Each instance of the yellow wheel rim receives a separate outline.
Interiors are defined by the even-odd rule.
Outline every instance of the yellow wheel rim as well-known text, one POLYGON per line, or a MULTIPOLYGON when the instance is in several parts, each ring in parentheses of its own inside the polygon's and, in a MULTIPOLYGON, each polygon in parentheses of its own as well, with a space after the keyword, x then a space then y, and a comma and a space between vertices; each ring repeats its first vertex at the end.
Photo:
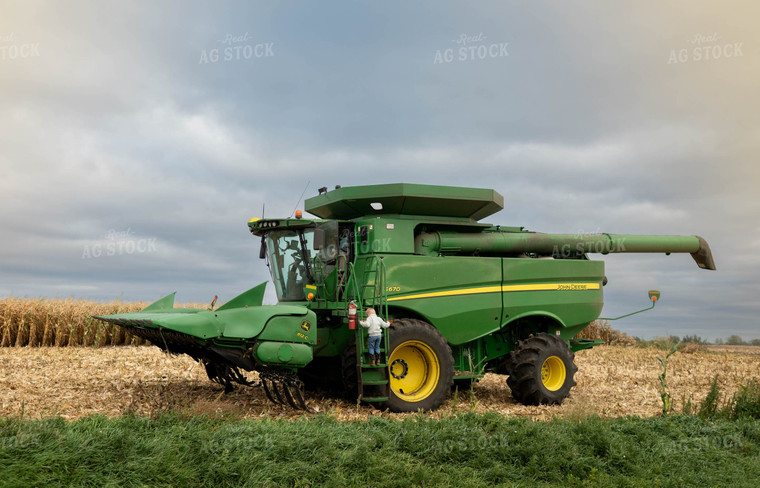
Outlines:
POLYGON ((556 356, 549 356, 544 362, 541 369, 541 379, 543 384, 547 390, 554 391, 559 390, 565 382, 566 376, 566 369, 562 360, 556 356))
POLYGON ((430 396, 437 386, 440 374, 440 366, 437 356, 427 344, 419 341, 407 341, 398 345, 392 352, 389 359, 390 387, 396 396, 407 402, 418 402, 430 396))

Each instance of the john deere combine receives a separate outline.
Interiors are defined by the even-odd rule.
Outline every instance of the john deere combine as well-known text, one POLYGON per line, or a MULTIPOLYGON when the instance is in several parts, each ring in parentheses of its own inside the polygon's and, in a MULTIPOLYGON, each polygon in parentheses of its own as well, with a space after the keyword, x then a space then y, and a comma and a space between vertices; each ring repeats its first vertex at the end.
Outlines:
POLYGON ((525 404, 560 404, 575 384, 574 352, 599 343, 574 337, 600 314, 603 304, 604 262, 589 259, 588 253, 689 253, 702 269, 716 269, 708 244, 697 236, 577 235, 545 234, 478 222, 503 208, 503 197, 494 190, 409 184, 382 185, 325 189, 305 202, 305 210, 317 217, 251 219, 247 227, 260 241, 260 256, 269 267, 279 304, 262 306, 265 282, 213 310, 174 308, 173 293, 139 312, 97 317, 125 328, 170 353, 185 353, 204 364, 209 378, 230 390, 233 383, 252 385, 243 371, 258 371, 261 385, 271 401, 307 409, 302 386, 328 386, 383 409, 413 411, 439 408, 455 384, 466 387, 489 371, 505 374, 515 400, 525 404), (381 344, 381 363, 370 366, 366 350, 366 330, 356 324, 370 305, 385 319, 394 319, 381 344))

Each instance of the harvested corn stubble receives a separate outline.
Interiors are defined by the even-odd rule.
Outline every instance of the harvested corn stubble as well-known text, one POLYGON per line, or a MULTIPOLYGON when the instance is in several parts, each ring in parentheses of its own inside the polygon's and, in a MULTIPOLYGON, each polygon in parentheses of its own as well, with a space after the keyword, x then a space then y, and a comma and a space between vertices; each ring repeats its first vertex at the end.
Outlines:
MULTIPOLYGON (((154 346, 126 346, 122 347, 0 347, 0 416, 21 415, 32 418, 59 416, 71 420, 94 414, 117 416, 128 412, 151 416, 170 409, 186 413, 255 418, 300 417, 305 413, 270 403, 261 388, 240 387, 224 396, 222 387, 209 381, 202 366, 187 356, 167 355, 154 346)), ((601 346, 576 353, 577 385, 561 406, 526 406, 516 403, 510 394, 505 375, 488 374, 474 386, 472 398, 468 392, 459 392, 456 407, 450 397, 439 410, 428 414, 433 418, 468 411, 494 411, 502 414, 547 419, 556 416, 577 419, 590 415, 613 417, 630 415, 643 416, 658 416, 662 410, 657 376, 661 369, 656 357, 664 355, 662 350, 615 346, 601 346)), ((699 402, 705 397, 716 374, 721 392, 730 396, 747 380, 760 378, 760 355, 700 350, 689 354, 677 352, 668 361, 668 382, 677 412, 681 410, 681 398, 693 396, 693 402, 699 402)), ((390 414, 320 393, 307 392, 309 405, 342 420, 363 419, 378 415, 390 415, 396 419, 415 414, 390 414)), ((256 373, 249 373, 249 379, 256 379, 256 373)))

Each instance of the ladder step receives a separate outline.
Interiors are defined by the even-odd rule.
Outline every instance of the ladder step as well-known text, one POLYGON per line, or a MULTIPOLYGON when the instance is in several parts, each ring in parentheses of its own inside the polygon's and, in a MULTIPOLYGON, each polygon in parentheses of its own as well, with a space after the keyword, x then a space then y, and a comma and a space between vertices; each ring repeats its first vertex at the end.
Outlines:
POLYGON ((369 402, 380 402, 387 401, 390 399, 387 397, 364 397, 363 396, 362 401, 369 402))
POLYGON ((381 363, 376 365, 362 364, 362 368, 366 369, 375 368, 387 367, 387 364, 385 363, 381 363))
POLYGON ((364 385, 384 385, 389 384, 389 380, 363 380, 362 383, 364 385))

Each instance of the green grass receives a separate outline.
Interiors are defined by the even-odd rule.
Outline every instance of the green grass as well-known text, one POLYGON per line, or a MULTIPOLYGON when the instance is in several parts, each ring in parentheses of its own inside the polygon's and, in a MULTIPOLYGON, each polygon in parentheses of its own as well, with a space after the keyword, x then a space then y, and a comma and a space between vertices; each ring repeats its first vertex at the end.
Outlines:
POLYGON ((539 422, 521 418, 505 418, 495 414, 476 415, 468 414, 433 421, 422 415, 401 421, 378 417, 365 422, 339 422, 324 414, 295 421, 214 419, 206 417, 185 417, 170 413, 154 419, 131 416, 109 419, 95 415, 72 423, 57 419, 37 420, 1 419, 0 427, 0 486, 367 486, 390 487, 425 486, 755 486, 760 476, 760 420, 701 419, 690 415, 653 418, 587 419, 579 423, 562 420, 539 422))
POLYGON ((718 375, 716 375, 707 396, 700 404, 697 411, 693 406, 690 399, 684 403, 683 413, 688 415, 692 413, 703 419, 714 419, 718 418, 733 419, 749 418, 760 419, 760 382, 754 379, 748 381, 741 385, 736 393, 729 398, 722 395, 718 386, 718 375))

